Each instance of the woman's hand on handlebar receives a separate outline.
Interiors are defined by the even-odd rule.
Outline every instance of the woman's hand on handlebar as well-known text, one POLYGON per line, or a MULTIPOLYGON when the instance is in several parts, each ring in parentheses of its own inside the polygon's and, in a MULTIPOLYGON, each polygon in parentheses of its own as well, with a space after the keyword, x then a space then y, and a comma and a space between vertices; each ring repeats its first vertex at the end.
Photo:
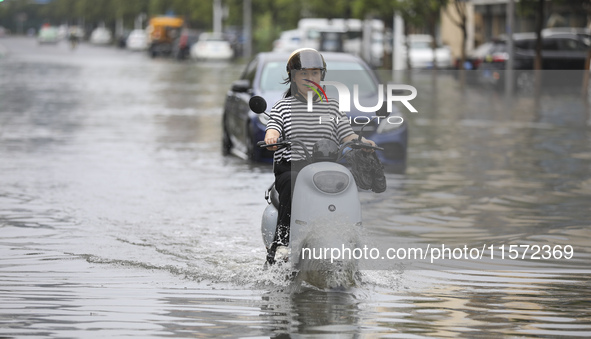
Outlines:
MULTIPOLYGON (((374 141, 362 137, 361 139, 361 143, 367 144, 371 146, 372 147, 362 148, 365 151, 370 152, 374 152, 375 149, 382 150, 374 141)), ((343 141, 345 142, 354 141, 358 140, 358 135, 356 134, 352 134, 344 139, 343 141)))
POLYGON ((357 148, 359 148, 367 152, 373 152, 376 150, 383 150, 383 148, 379 147, 374 141, 367 139, 363 138, 362 142, 357 144, 357 148))
POLYGON ((377 144, 373 141, 368 139, 362 138, 362 142, 368 144, 369 144, 373 147, 377 147, 377 144))
MULTIPOLYGON (((280 136, 279 132, 273 129, 269 129, 266 133, 264 138, 265 144, 275 144, 277 143, 280 136)), ((278 148, 277 146, 273 146, 271 147, 267 147, 268 150, 273 151, 277 150, 278 148)))

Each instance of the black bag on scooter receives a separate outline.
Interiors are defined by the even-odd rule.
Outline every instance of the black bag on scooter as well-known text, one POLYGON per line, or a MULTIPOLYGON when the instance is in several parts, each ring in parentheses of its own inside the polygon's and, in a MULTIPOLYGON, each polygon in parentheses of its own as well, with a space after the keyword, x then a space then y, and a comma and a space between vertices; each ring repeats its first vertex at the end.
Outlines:
POLYGON ((387 187, 386 179, 384 173, 384 167, 375 153, 376 152, 369 152, 359 149, 354 149, 347 153, 345 157, 358 187, 365 190, 371 190, 376 193, 381 193, 385 191, 387 187))

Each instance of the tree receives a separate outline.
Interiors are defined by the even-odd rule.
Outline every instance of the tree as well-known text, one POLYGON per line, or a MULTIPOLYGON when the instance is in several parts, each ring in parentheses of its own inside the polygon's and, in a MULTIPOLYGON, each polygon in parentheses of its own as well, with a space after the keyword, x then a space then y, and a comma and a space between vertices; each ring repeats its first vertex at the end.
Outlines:
POLYGON ((423 17, 426 19, 428 31, 432 38, 433 63, 433 67, 436 71, 438 69, 436 56, 437 40, 436 33, 437 25, 439 24, 441 12, 447 5, 447 0, 430 0, 426 1, 421 1, 424 5, 417 9, 422 10, 423 17))
POLYGON ((330 18, 328 19, 337 18, 343 18, 347 19, 352 17, 352 9, 353 5, 351 1, 345 0, 325 0, 323 1, 304 1, 304 15, 308 15, 312 14, 312 16, 317 17, 330 18))
POLYGON ((542 37, 541 32, 544 27, 545 17, 545 0, 523 0, 519 2, 519 9, 522 16, 529 15, 534 15, 536 21, 535 26, 536 40, 535 49, 534 70, 542 70, 542 37))
MULTIPOLYGON (((351 17, 356 18, 369 18, 378 19, 384 22, 384 24, 386 31, 393 31, 393 17, 394 17, 396 1, 388 0, 353 0, 349 6, 351 17)), ((383 67, 388 68, 392 67, 390 63, 392 59, 389 51, 385 47, 383 58, 383 67)))
MULTIPOLYGON (((408 35, 411 27, 420 27, 424 21, 423 14, 419 8, 420 6, 419 2, 414 0, 410 1, 398 2, 396 5, 395 10, 402 17, 404 24, 404 28, 405 44, 406 52, 410 50, 408 35)), ((410 59, 410 54, 407 52, 406 57, 407 69, 411 69, 412 67, 410 59)))
MULTIPOLYGON (((299 2, 288 0, 259 0, 253 2, 253 13, 257 13, 253 19, 253 35, 255 42, 256 49, 261 50, 268 50, 272 48, 273 41, 278 38, 281 32, 288 29, 295 29, 301 16, 300 14, 307 5, 307 2, 299 2)), ((316 15, 312 11, 310 15, 316 15)))
POLYGON ((461 49, 460 64, 460 69, 464 70, 464 65, 466 57, 467 30, 467 15, 466 0, 449 0, 451 1, 450 5, 454 8, 458 16, 458 20, 449 13, 450 6, 446 6, 445 12, 448 16, 451 21, 458 27, 459 27, 462 33, 461 49))
MULTIPOLYGON (((433 52, 433 66, 436 71, 437 67, 437 63, 435 51, 437 47, 437 39, 436 32, 442 10, 447 6, 448 0, 405 0, 397 3, 396 10, 400 13, 404 20, 405 24, 405 35, 407 36, 410 27, 425 27, 433 39, 431 47, 433 52)), ((410 69, 410 61, 407 54, 407 62, 410 69)), ((407 50, 409 50, 408 41, 407 43, 407 50)))
MULTIPOLYGON (((587 18, 587 28, 591 23, 591 0, 581 0, 577 1, 569 2, 569 4, 574 11, 581 11, 586 14, 587 18)), ((585 71, 583 76, 583 80, 582 93, 585 97, 589 95, 588 87, 589 83, 591 63, 591 46, 589 46, 585 63, 585 71)))

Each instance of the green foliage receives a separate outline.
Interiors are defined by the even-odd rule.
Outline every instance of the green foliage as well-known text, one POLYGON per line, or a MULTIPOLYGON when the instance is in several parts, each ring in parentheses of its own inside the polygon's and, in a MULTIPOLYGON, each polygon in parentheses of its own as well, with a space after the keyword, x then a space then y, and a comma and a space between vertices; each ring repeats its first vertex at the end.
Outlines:
MULTIPOLYGON (((132 28, 136 17, 141 13, 146 13, 148 17, 160 15, 170 12, 185 19, 190 27, 211 31, 213 24, 213 0, 55 0, 45 5, 35 5, 23 0, 8 0, 0 4, 0 25, 7 26, 13 25, 15 13, 26 12, 29 21, 48 21, 54 24, 85 22, 88 26, 94 26, 102 22, 109 26, 113 27, 117 19, 122 18, 126 28, 132 28)), ((444 0, 327 0, 323 1, 307 0, 298 1, 288 0, 252 0, 253 28, 253 37, 259 50, 271 49, 272 41, 278 37, 281 31, 295 29, 301 17, 360 18, 370 17, 382 19, 390 27, 395 10, 402 13, 405 19, 409 20, 413 26, 425 26, 428 21, 427 16, 435 12, 444 0)), ((241 27, 243 23, 243 0, 221 0, 227 13, 224 19, 224 27, 234 26, 241 27)))
POLYGON ((266 14, 257 18, 253 26, 253 37, 255 50, 264 51, 272 49, 272 41, 276 38, 277 34, 274 30, 271 15, 271 13, 266 13, 266 14))
POLYGON ((335 0, 313 1, 308 0, 303 2, 304 3, 305 15, 307 14, 311 17, 315 17, 334 18, 351 18, 352 10, 352 1, 344 0, 335 0))

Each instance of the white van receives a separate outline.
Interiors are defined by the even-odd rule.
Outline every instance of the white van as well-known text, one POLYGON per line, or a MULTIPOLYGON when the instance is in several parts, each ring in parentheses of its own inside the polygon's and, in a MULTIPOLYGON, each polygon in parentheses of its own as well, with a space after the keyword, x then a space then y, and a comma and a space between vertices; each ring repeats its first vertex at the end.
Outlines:
POLYGON ((273 46, 273 52, 288 52, 290 53, 295 50, 302 47, 302 37, 303 33, 299 30, 289 30, 281 33, 280 38, 274 41, 273 46))
POLYGON ((373 66, 378 66, 382 59, 384 50, 383 45, 384 25, 383 21, 375 19, 367 21, 356 19, 341 19, 311 18, 303 18, 298 23, 298 29, 301 35, 301 47, 309 47, 322 50, 321 39, 324 33, 329 33, 344 32, 344 38, 342 42, 342 51, 348 53, 360 56, 373 66), (364 41, 364 32, 366 35, 364 41), (369 47, 363 48, 364 45, 369 47))

